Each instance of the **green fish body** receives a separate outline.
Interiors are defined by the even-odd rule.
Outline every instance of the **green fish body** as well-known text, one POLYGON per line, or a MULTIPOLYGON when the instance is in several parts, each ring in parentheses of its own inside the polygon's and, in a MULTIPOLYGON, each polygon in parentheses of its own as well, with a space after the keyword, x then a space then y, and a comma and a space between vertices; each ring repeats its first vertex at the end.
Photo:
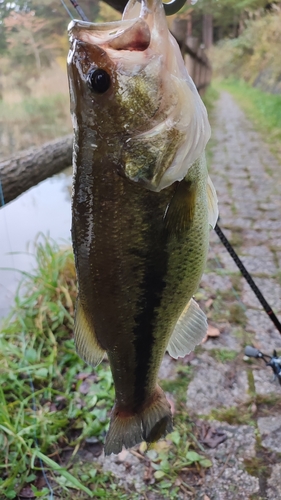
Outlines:
MULTIPOLYGON (((134 17, 136 6, 132 1, 125 11, 123 21, 109 25, 97 25, 75 21, 70 25, 71 48, 68 60, 71 103, 75 135, 74 150, 74 176, 72 206, 72 235, 79 289, 75 320, 75 339, 77 351, 86 362, 96 367, 107 353, 115 385, 115 402, 105 446, 105 454, 117 453, 142 441, 153 442, 172 430, 172 418, 169 404, 157 381, 158 371, 166 349, 175 358, 189 353, 206 335, 206 317, 192 298, 200 282, 207 256, 210 224, 214 225, 217 215, 217 202, 215 192, 207 173, 204 151, 209 132, 204 108, 189 81, 182 84, 174 69, 175 63, 168 53, 172 70, 158 53, 159 41, 155 34, 166 21, 160 0, 155 0, 152 11, 147 14, 147 4, 143 2, 138 17, 134 17), (183 116, 181 103, 184 95, 191 100, 199 100, 193 108, 194 121, 183 116), (173 78, 176 73, 178 96, 171 93, 169 80, 166 74, 163 82, 162 72, 168 72, 173 78), (185 145, 193 133, 193 152, 185 145), (189 126, 188 138, 184 137, 189 126), (199 140, 200 133, 206 137, 199 140)), ((171 40, 166 25, 167 46, 171 40)))

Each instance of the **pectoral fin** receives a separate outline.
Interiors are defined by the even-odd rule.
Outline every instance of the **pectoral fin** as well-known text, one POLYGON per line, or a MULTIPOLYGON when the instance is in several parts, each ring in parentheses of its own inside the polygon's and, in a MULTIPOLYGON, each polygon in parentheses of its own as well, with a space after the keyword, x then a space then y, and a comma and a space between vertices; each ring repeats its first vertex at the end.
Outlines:
POLYGON ((93 329, 88 322, 82 306, 78 297, 76 307, 74 335, 76 350, 80 357, 87 363, 94 367, 100 364, 104 356, 105 352, 99 344, 93 329))
POLYGON ((166 230, 170 233, 176 234, 180 234, 184 231, 188 230, 192 223, 194 218, 196 199, 196 183, 190 181, 182 180, 178 185, 175 193, 166 212, 164 222, 166 230))
POLYGON ((219 213, 218 210, 218 200, 215 188, 209 176, 208 177, 207 191, 208 205, 208 221, 212 228, 214 228, 217 222, 219 213))
POLYGON ((207 331, 207 318, 196 302, 192 298, 185 308, 178 321, 169 342, 167 349, 168 353, 174 358, 183 357, 193 350, 203 339, 206 335, 207 331))

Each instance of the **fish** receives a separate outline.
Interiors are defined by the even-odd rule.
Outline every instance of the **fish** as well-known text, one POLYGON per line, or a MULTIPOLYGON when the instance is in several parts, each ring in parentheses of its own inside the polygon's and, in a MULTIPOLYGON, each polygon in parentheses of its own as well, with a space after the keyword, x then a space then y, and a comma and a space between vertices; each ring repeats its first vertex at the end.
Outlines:
POLYGON ((153 443, 173 430, 171 406, 158 383, 159 368, 166 350, 174 358, 182 357, 194 349, 206 335, 207 323, 205 315, 193 298, 200 282, 207 258, 210 226, 214 227, 218 214, 218 202, 215 189, 208 175, 204 151, 210 136, 210 127, 205 107, 185 67, 178 45, 169 31, 161 0, 129 0, 121 21, 101 23, 73 20, 69 26, 70 49, 67 60, 71 111, 74 131, 72 214, 72 238, 78 284, 74 329, 75 346, 80 357, 93 367, 97 366, 107 353, 115 388, 115 399, 104 449, 106 455, 119 453, 123 447, 130 448, 143 441, 153 443))

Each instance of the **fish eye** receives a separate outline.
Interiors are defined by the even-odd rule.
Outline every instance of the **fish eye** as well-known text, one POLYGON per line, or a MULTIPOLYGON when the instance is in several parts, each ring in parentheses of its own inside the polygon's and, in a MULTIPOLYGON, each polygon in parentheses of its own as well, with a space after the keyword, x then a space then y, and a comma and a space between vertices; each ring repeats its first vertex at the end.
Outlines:
POLYGON ((103 69, 97 68, 99 69, 94 69, 90 70, 87 76, 87 82, 91 90, 92 90, 97 93, 101 94, 106 92, 109 88, 111 84, 111 82, 110 75, 103 69))

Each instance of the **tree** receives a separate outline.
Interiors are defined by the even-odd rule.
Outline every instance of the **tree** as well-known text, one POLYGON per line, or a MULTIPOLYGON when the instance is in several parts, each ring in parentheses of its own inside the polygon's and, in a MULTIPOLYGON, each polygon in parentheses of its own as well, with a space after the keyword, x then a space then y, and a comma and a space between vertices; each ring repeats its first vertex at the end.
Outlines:
POLYGON ((209 14, 213 16, 214 34, 214 39, 217 40, 229 36, 234 37, 238 36, 244 25, 245 20, 253 14, 259 12, 264 12, 268 2, 267 0, 200 0, 194 5, 193 20, 193 24, 195 31, 195 35, 200 37, 201 31, 201 24, 202 14, 207 15, 209 14))
POLYGON ((33 148, 21 152, 13 157, 1 162, 0 163, 0 177, 3 191, 5 198, 5 205, 11 201, 31 187, 51 176, 60 172, 65 168, 69 167, 72 163, 72 147, 73 137, 70 135, 59 139, 49 142, 38 148, 33 148))

